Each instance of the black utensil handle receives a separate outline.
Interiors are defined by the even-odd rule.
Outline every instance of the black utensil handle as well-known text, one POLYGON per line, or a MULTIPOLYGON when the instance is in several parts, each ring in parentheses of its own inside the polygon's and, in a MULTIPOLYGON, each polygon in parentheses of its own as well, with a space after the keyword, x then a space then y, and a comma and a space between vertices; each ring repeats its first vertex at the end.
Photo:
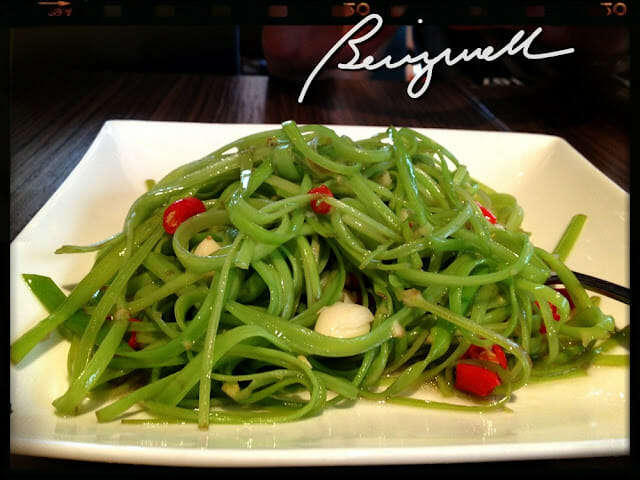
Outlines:
MULTIPOLYGON (((630 306, 631 300, 630 288, 622 286, 606 280, 586 274, 574 271, 573 273, 586 289, 599 293, 624 303, 630 306)), ((563 283, 557 275, 551 275, 545 283, 548 285, 561 284, 563 283)))

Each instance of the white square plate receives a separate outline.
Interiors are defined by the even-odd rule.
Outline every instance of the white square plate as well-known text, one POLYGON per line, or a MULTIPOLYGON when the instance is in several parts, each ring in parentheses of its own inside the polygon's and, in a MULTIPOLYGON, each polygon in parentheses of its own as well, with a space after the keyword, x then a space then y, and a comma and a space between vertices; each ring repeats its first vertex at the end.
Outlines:
MULTIPOLYGON (((627 368, 595 367, 587 376, 528 386, 518 391, 510 407, 513 412, 463 413, 384 405, 363 401, 350 408, 329 410, 317 417, 286 425, 212 426, 205 432, 193 425, 149 426, 97 423, 93 412, 69 419, 56 416, 50 402, 66 390, 66 344, 54 334, 34 350, 19 366, 10 366, 11 433, 10 444, 12 453, 82 460, 163 465, 216 466, 280 466, 374 464, 413 464, 628 454, 629 450, 629 373, 627 368)), ((230 141, 274 125, 214 124, 130 121, 107 121, 89 150, 65 182, 10 245, 11 340, 42 318, 45 312, 20 279, 22 273, 48 274, 61 286, 77 282, 91 267, 92 255, 53 255, 55 249, 64 244, 89 244, 119 232, 129 206, 144 190, 145 178, 159 179, 177 166, 200 157, 230 141)), ((583 232, 567 262, 572 269, 629 286, 629 195, 605 177, 565 141, 553 136, 513 133, 426 129, 422 132, 444 145, 481 181, 498 190, 514 194, 525 209, 525 224, 537 246, 552 249, 570 218, 578 212, 589 216, 583 232)), ((614 315, 619 326, 629 323, 629 307, 603 297, 603 310, 614 315)), ((332 126, 339 133, 362 139, 383 130, 379 127, 332 126)))

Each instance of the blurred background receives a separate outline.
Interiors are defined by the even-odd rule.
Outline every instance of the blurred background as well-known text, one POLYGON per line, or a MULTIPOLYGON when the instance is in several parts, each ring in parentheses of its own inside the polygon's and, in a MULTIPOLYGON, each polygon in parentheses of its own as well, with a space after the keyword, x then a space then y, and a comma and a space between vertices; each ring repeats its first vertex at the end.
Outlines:
MULTIPOLYGON (((627 192, 630 186, 631 74, 631 27, 624 2, 612 3, 611 13, 600 2, 593 11, 594 19, 572 15, 580 2, 538 2, 530 8, 526 2, 450 2, 433 5, 423 2, 383 0, 368 2, 311 1, 307 2, 252 0, 233 2, 198 0, 77 0, 65 1, 15 0, 9 3, 9 58, 10 188, 12 205, 11 239, 82 157, 106 120, 115 119, 247 123, 278 123, 292 118, 301 123, 379 125, 513 131, 561 136, 627 192), (335 68, 353 57, 353 51, 345 44, 313 80, 303 102, 297 102, 304 83, 320 60, 355 24, 369 18, 369 13, 380 13, 384 19, 382 28, 358 47, 362 58, 372 54, 377 61, 388 55, 395 60, 427 53, 430 59, 449 48, 453 58, 461 52, 491 46, 498 52, 522 29, 527 37, 540 25, 542 32, 532 43, 531 54, 574 48, 574 53, 540 60, 527 59, 522 53, 503 55, 491 62, 479 60, 436 65, 428 90, 418 98, 409 98, 406 87, 417 72, 413 64, 391 69, 348 71, 335 68)), ((373 28, 370 21, 355 37, 373 28)))
MULTIPOLYGON (((122 71, 262 75, 272 75, 291 79, 307 73, 351 25, 307 25, 303 26, 242 24, 194 24, 176 22, 176 24, 111 25, 107 24, 45 26, 41 25, 14 25, 10 30, 10 73, 14 86, 32 82, 58 71, 122 71), (283 69, 282 61, 293 64, 290 70, 283 69), (280 49, 280 55, 273 53, 280 49)), ((530 86, 557 82, 553 88, 578 96, 587 93, 590 100, 585 104, 604 101, 624 102, 628 100, 630 87, 630 28, 627 24, 610 26, 581 24, 571 26, 543 25, 543 33, 534 43, 549 50, 575 46, 575 54, 541 62, 528 60, 521 55, 504 55, 494 62, 472 61, 441 69, 448 74, 461 75, 475 86, 530 86)), ((507 43, 520 27, 533 31, 533 26, 501 25, 452 26, 432 25, 388 25, 376 36, 379 58, 389 53, 395 58, 426 51, 434 55, 449 47, 454 52, 489 45, 499 48, 507 43)), ((370 75, 375 78, 408 78, 407 69, 379 69, 370 75)))
MULTIPOLYGON (((41 83, 61 72, 137 72, 242 75, 269 75, 273 78, 301 82, 348 26, 303 26, 244 24, 199 24, 103 25, 20 25, 10 28, 10 76, 12 88, 19 92, 41 83)), ((559 125, 586 120, 607 111, 628 117, 630 105, 630 26, 579 25, 567 26, 550 25, 534 44, 545 51, 573 46, 576 53, 542 61, 531 61, 520 55, 504 55, 492 63, 480 61, 460 62, 455 67, 437 66, 435 75, 458 83, 485 104, 496 116, 507 115, 506 122, 533 118, 559 125), (520 108, 514 108, 512 101, 517 101, 520 108)), ((435 55, 449 47, 454 52, 489 45, 504 46, 520 26, 451 26, 415 25, 388 25, 376 37, 375 51, 379 56, 390 54, 395 58, 426 51, 435 55)), ((338 71, 325 67, 320 78, 338 75, 342 78, 367 76, 374 79, 408 81, 413 73, 411 68, 381 69, 371 72, 338 71)), ((350 58, 344 48, 343 59, 350 58)))

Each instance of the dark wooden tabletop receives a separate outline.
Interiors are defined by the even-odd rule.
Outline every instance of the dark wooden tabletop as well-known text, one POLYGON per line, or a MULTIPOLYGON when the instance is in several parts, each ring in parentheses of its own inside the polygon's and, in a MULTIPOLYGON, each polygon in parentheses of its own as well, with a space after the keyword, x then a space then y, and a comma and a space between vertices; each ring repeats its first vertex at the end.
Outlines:
POLYGON ((284 81, 260 75, 235 75, 231 76, 149 73, 108 73, 64 72, 42 79, 36 83, 14 85, 10 101, 10 240, 14 238, 60 185, 83 156, 105 121, 113 119, 238 123, 277 123, 290 119, 306 123, 400 126, 486 130, 519 131, 552 134, 564 138, 606 175, 628 192, 630 187, 629 122, 623 111, 615 106, 603 107, 585 97, 582 101, 593 106, 587 115, 581 108, 572 118, 571 106, 545 92, 522 86, 483 86, 456 77, 435 79, 422 97, 413 99, 408 96, 404 82, 391 80, 338 79, 315 80, 302 103, 297 102, 302 82, 284 81))
MULTIPOLYGON (((545 133, 563 137, 606 175, 627 192, 630 187, 629 121, 625 102, 619 105, 583 98, 584 105, 574 99, 570 105, 548 91, 517 85, 486 85, 453 75, 434 79, 426 94, 417 99, 409 98, 403 81, 335 78, 314 81, 303 103, 296 102, 302 82, 279 80, 262 75, 230 75, 114 72, 62 72, 34 82, 12 85, 10 102, 10 240, 14 238, 57 189, 86 152, 105 121, 113 119, 128 119, 193 122, 274 123, 290 119, 305 123, 399 126, 545 133)), ((75 466, 88 471, 90 463, 11 456, 13 468, 67 471, 75 466)), ((573 459, 550 461, 552 465, 575 471, 627 467, 630 461, 625 457, 587 460, 573 459)), ((119 467, 106 465, 113 473, 119 467)), ((506 469, 519 467, 507 463, 506 469)))

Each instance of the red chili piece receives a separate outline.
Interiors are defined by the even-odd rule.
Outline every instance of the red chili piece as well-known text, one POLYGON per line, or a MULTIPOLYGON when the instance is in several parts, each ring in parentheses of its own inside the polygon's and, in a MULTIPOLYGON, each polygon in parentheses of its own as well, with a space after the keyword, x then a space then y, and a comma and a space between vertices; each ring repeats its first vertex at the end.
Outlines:
MULTIPOLYGON (((575 306, 566 288, 554 288, 555 291, 562 294, 569 302, 569 309, 572 310, 575 306)), ((558 308, 554 304, 549 302, 549 307, 551 307, 551 314, 556 322, 560 319, 560 315, 558 312, 558 308)), ((547 327, 542 323, 538 331, 541 333, 547 333, 547 327)), ((540 305, 537 300, 534 302, 540 309, 540 305)))
MULTIPOLYGON (((501 383, 499 375, 495 372, 482 366, 463 363, 456 364, 456 374, 455 387, 459 390, 478 395, 483 397, 488 395, 501 383)), ((507 363, 506 356, 502 348, 498 345, 493 344, 490 350, 481 346, 471 345, 461 358, 463 359, 467 358, 485 360, 499 365, 503 368, 507 368, 507 363)))
POLYGON ((456 367, 456 374, 455 387, 459 390, 478 395, 483 397, 489 395, 500 383, 500 379, 497 373, 483 367, 476 365, 460 363, 456 367))
MULTIPOLYGON (((555 288, 555 290, 562 294, 569 302, 570 309, 574 309, 574 305, 567 290, 564 288, 555 288)), ((552 316, 554 320, 559 321, 561 317, 557 310, 557 307, 553 304, 549 303, 550 309, 551 307, 552 316)), ((539 329, 540 334, 544 334, 547 332, 546 327, 543 322, 539 329)), ((539 303, 537 301, 533 302, 539 307, 540 307, 539 303)))
POLYGON ((174 202, 165 209, 163 216, 163 226, 166 232, 170 234, 174 234, 179 225, 187 219, 195 215, 206 211, 206 207, 201 200, 195 197, 185 197, 174 202))
MULTIPOLYGON (((557 311, 557 307, 555 305, 548 302, 551 309, 552 316, 554 320, 559 321, 561 317, 560 316, 557 311)), ((540 334, 544 334, 547 332, 546 327, 542 322, 539 329, 540 334)), ((538 301, 533 302, 540 308, 538 301)))
POLYGON ((483 215, 490 223, 495 224, 497 223, 497 218, 490 210, 485 207, 480 203, 476 201, 476 202, 480 209, 483 215))
POLYGON ((554 288, 557 292, 561 293, 568 301, 570 309, 573 309, 575 306, 571 298, 569 293, 566 288, 565 288, 559 287, 561 288, 554 288))
POLYGON ((468 358, 486 360, 498 364, 503 368, 507 369, 507 363, 506 356, 502 348, 498 344, 493 344, 490 351, 487 348, 475 345, 471 345, 461 358, 464 359, 468 358))
MULTIPOLYGON (((129 346, 134 349, 138 349, 139 345, 136 338, 136 331, 131 331, 128 341, 129 346)), ((131 323, 132 322, 140 322, 140 320, 136 318, 130 318, 131 323)))
MULTIPOLYGON (((319 214, 327 214, 331 211, 331 206, 325 202, 320 199, 313 199, 310 203, 313 211, 319 214)), ((323 184, 308 191, 309 194, 320 194, 329 197, 333 198, 333 194, 327 186, 323 184)))

